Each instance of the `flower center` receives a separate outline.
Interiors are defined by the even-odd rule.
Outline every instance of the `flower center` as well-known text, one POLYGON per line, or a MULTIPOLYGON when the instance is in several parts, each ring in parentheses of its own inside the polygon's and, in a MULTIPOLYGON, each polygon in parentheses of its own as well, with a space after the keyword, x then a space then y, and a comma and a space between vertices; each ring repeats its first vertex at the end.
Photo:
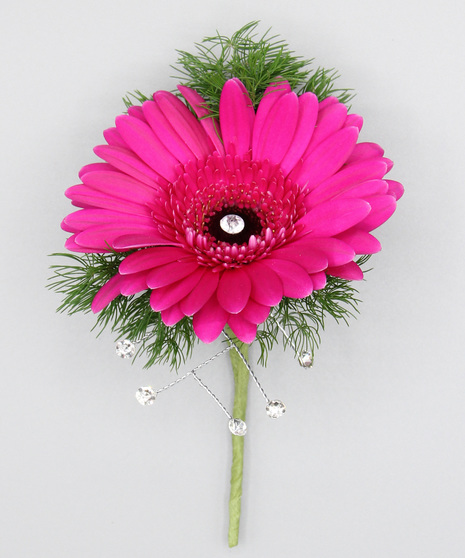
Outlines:
POLYGON ((278 166, 272 165, 267 161, 259 162, 251 160, 251 152, 242 157, 227 155, 223 157, 215 152, 204 161, 194 160, 179 168, 178 178, 171 184, 165 196, 161 197, 156 221, 160 232, 193 251, 200 265, 231 268, 242 266, 265 256, 273 249, 285 243, 296 234, 295 223, 305 215, 304 195, 300 187, 284 176, 278 166))
POLYGON ((236 244, 240 245, 248 242, 251 235, 260 235, 262 230, 260 220, 255 212, 251 208, 225 207, 210 216, 205 218, 205 224, 206 232, 218 242, 225 242, 229 244, 236 244))

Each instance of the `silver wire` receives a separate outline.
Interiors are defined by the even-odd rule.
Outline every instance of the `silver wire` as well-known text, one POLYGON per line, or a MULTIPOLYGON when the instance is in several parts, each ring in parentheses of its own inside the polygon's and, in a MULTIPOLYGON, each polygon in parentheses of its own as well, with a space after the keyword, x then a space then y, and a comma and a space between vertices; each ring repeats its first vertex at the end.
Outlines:
POLYGON ((298 351, 296 347, 292 341, 290 337, 280 323, 276 320, 276 323, 278 327, 284 335, 295 352, 297 354, 298 351))
POLYGON ((189 371, 189 372, 178 378, 174 381, 167 385, 157 390, 156 391, 157 394, 162 392, 173 386, 187 378, 190 374, 191 376, 191 371, 189 371))
POLYGON ((131 342, 136 345, 141 343, 147 339, 148 339, 154 334, 148 332, 142 337, 131 342))
POLYGON ((207 392, 214 400, 223 411, 228 417, 230 420, 233 418, 232 416, 227 410, 218 398, 202 381, 193 370, 190 373, 203 389, 205 389, 207 392))
POLYGON ((242 353, 229 336, 224 330, 223 334, 227 339, 230 344, 234 348, 246 367, 253 380, 257 386, 262 395, 269 404, 271 401, 266 394, 260 383, 258 379, 252 370, 249 364, 242 353))
POLYGON ((225 348, 218 352, 214 355, 185 374, 181 377, 178 378, 169 384, 157 390, 156 389, 156 394, 160 393, 182 381, 186 379, 188 376, 193 375, 195 376, 195 372, 204 366, 205 366, 223 354, 231 350, 232 346, 230 346, 225 348))

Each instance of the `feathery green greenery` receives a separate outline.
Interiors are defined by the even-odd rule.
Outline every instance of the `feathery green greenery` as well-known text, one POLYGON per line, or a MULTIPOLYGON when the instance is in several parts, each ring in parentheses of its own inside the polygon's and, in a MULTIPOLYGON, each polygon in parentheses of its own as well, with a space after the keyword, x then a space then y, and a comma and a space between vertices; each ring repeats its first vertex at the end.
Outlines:
MULTIPOLYGON (((340 76, 336 70, 319 67, 312 69, 313 60, 297 56, 278 35, 271 35, 269 29, 259 37, 257 30, 259 22, 255 20, 245 25, 230 37, 224 36, 218 32, 213 36, 204 38, 201 43, 195 43, 196 53, 179 50, 177 64, 171 67, 177 72, 173 77, 180 83, 196 90, 205 100, 213 116, 218 116, 221 91, 226 81, 234 77, 240 79, 249 93, 254 109, 258 106, 268 85, 278 77, 289 82, 291 88, 299 94, 306 92, 312 92, 321 100, 334 94, 343 104, 348 104, 353 97, 353 90, 337 87, 336 82, 340 76)), ((138 91, 126 95, 123 100, 127 109, 134 104, 140 104, 151 98, 138 91)))
MULTIPOLYGON (((196 44, 196 53, 179 51, 175 77, 183 84, 196 90, 206 101, 213 114, 217 116, 221 91, 225 82, 232 77, 238 77, 247 88, 254 106, 258 105, 267 86, 278 77, 289 81, 291 88, 299 94, 309 91, 314 92, 320 100, 334 94, 341 102, 348 103, 353 96, 351 90, 334 85, 339 76, 334 69, 312 68, 312 60, 296 56, 283 40, 267 31, 259 37, 257 33, 258 22, 250 22, 228 38, 218 33, 196 44)), ((306 349, 313 353, 318 346, 327 315, 345 322, 357 312, 357 291, 351 282, 329 276, 326 287, 303 299, 284 298, 258 330, 257 343, 260 348, 259 361, 265 364, 269 353, 276 343, 282 342, 284 347, 293 346, 299 351, 306 349), (286 338, 279 326, 287 330, 286 338)), ((150 291, 134 296, 119 296, 98 314, 94 328, 100 333, 109 327, 118 339, 126 338, 138 342, 136 357, 145 356, 147 368, 156 363, 169 363, 175 370, 190 356, 198 339, 193 330, 192 318, 186 317, 174 326, 165 326, 158 312, 152 310, 149 303, 150 291)), ((117 271, 120 263, 130 252, 108 254, 52 254, 66 259, 62 263, 51 266, 53 273, 47 286, 64 297, 57 311, 70 314, 91 312, 91 302, 98 291, 117 271)), ((126 108, 141 103, 151 98, 136 90, 123 99, 126 108)), ((364 264, 368 258, 361 258, 358 263, 364 264)))
MULTIPOLYGON (((301 299, 283 298, 279 305, 273 310, 270 316, 258 330, 256 339, 260 347, 259 363, 266 365, 269 352, 281 339, 285 349, 291 346, 298 355, 304 351, 309 351, 313 356, 321 341, 321 333, 324 329, 327 316, 338 322, 342 321, 348 325, 350 318, 358 314, 358 305, 361 301, 357 298, 358 292, 352 282, 328 275, 325 288, 315 291, 308 297, 301 299), (281 330, 287 331, 285 336, 281 330)), ((357 260, 357 264, 363 267, 371 256, 362 256, 357 260)), ((364 269, 365 274, 370 270, 364 269)))
POLYGON ((275 35, 271 36, 269 30, 257 40, 256 35, 257 22, 251 22, 240 29, 229 38, 218 33, 214 36, 205 38, 202 42, 195 45, 197 52, 193 54, 183 51, 178 51, 179 57, 177 62, 175 78, 181 80, 183 84, 196 90, 206 101, 212 112, 217 115, 221 91, 225 82, 234 77, 240 79, 249 93, 252 103, 256 108, 269 84, 278 77, 288 80, 292 89, 296 88, 308 78, 310 61, 295 55, 284 42, 275 35))
POLYGON ((54 273, 49 279, 48 288, 64 296, 61 305, 57 308, 57 312, 65 312, 71 315, 80 312, 86 313, 90 311, 92 301, 99 289, 117 273, 119 265, 124 258, 126 254, 122 253, 101 254, 85 253, 79 255, 71 253, 53 253, 51 257, 65 257, 65 262, 50 266, 54 273))
MULTIPOLYGON (((144 354, 146 359, 146 369, 154 364, 167 362, 176 370, 192 353, 192 349, 198 341, 192 327, 192 319, 187 317, 171 327, 165 326, 160 317, 160 313, 152 311, 149 303, 150 291, 141 294, 127 297, 120 295, 99 312, 94 327, 99 333, 109 327, 118 339, 126 338, 138 343, 135 358, 144 354)), ((85 253, 79 255, 66 253, 51 254, 67 259, 64 263, 52 265, 53 274, 49 279, 48 288, 64 297, 57 311, 71 315, 79 312, 90 313, 92 301, 99 289, 117 273, 119 264, 128 253, 89 254, 85 253)))
POLYGON ((142 103, 148 100, 152 100, 152 98, 145 95, 138 90, 135 91, 131 93, 127 93, 123 98, 123 102, 125 105, 126 109, 128 109, 132 106, 136 105, 142 105, 142 103))
MULTIPOLYGON (((257 333, 257 342, 260 349, 259 362, 266 365, 268 355, 275 345, 282 342, 285 348, 293 345, 298 351, 309 350, 313 355, 320 342, 320 333, 324 328, 326 316, 348 323, 348 319, 357 313, 358 292, 350 281, 329 276, 326 287, 303 299, 284 298, 264 323, 259 326, 257 333), (282 332, 281 327, 287 331, 287 338, 282 332)), ((94 327, 99 334, 108 327, 120 339, 126 338, 138 343, 135 358, 145 356, 147 368, 158 363, 167 363, 176 370, 189 358, 198 339, 192 327, 192 318, 186 317, 173 326, 166 326, 162 321, 159 313, 152 310, 149 303, 150 290, 139 295, 127 296, 120 295, 99 312, 94 327)), ((52 265, 53 275, 49 278, 48 288, 62 295, 63 299, 57 311, 71 315, 80 312, 91 313, 91 303, 98 290, 117 272, 118 265, 128 253, 88 254, 79 254, 60 253, 51 255, 65 258, 72 262, 52 265)), ((363 266, 369 258, 364 255, 357 263, 363 266)))

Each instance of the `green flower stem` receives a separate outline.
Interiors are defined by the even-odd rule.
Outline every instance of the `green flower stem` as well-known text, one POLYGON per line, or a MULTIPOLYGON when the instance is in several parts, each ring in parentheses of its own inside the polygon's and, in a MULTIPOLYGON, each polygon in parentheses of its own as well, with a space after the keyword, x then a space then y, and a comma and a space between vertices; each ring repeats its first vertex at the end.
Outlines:
MULTIPOLYGON (((229 505, 229 528, 228 539, 229 547, 235 547, 238 543, 241 506, 243 467, 244 445, 244 437, 232 435, 232 447, 233 451, 231 473, 231 485, 229 505)), ((233 348, 229 353, 233 369, 235 385, 235 392, 233 412, 233 417, 245 421, 246 413, 249 372, 237 352, 233 348)), ((248 360, 248 350, 249 346, 237 340, 232 331, 227 328, 227 332, 244 357, 248 360)))

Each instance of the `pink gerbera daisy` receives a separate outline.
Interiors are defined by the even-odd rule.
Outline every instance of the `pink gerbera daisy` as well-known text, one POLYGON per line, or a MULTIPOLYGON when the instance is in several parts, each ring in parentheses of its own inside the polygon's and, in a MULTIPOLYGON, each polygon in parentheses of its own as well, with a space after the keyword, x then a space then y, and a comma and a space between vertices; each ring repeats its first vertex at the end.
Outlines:
POLYGON ((79 175, 83 183, 72 187, 65 193, 79 209, 64 219, 62 227, 72 233, 65 246, 77 252, 131 252, 120 264, 118 273, 102 287, 93 300, 92 311, 98 312, 119 295, 129 296, 151 289, 150 304, 168 327, 186 316, 193 316, 194 331, 204 343, 215 340, 227 323, 238 338, 248 344, 256 337, 257 325, 265 321, 270 311, 283 297, 302 298, 325 286, 327 274, 347 279, 362 279, 362 272, 353 259, 359 254, 371 254, 380 250, 380 243, 369 233, 391 216, 403 191, 401 184, 383 178, 393 165, 376 143, 357 143, 362 117, 347 114, 347 108, 333 96, 320 102, 312 92, 297 96, 286 81, 270 84, 255 112, 246 89, 239 79, 230 79, 222 89, 219 108, 219 122, 211 116, 204 99, 192 89, 179 85, 179 90, 198 118, 175 95, 160 90, 152 99, 116 118, 116 127, 105 131, 106 145, 95 147, 95 153, 106 162, 85 166, 79 175))

